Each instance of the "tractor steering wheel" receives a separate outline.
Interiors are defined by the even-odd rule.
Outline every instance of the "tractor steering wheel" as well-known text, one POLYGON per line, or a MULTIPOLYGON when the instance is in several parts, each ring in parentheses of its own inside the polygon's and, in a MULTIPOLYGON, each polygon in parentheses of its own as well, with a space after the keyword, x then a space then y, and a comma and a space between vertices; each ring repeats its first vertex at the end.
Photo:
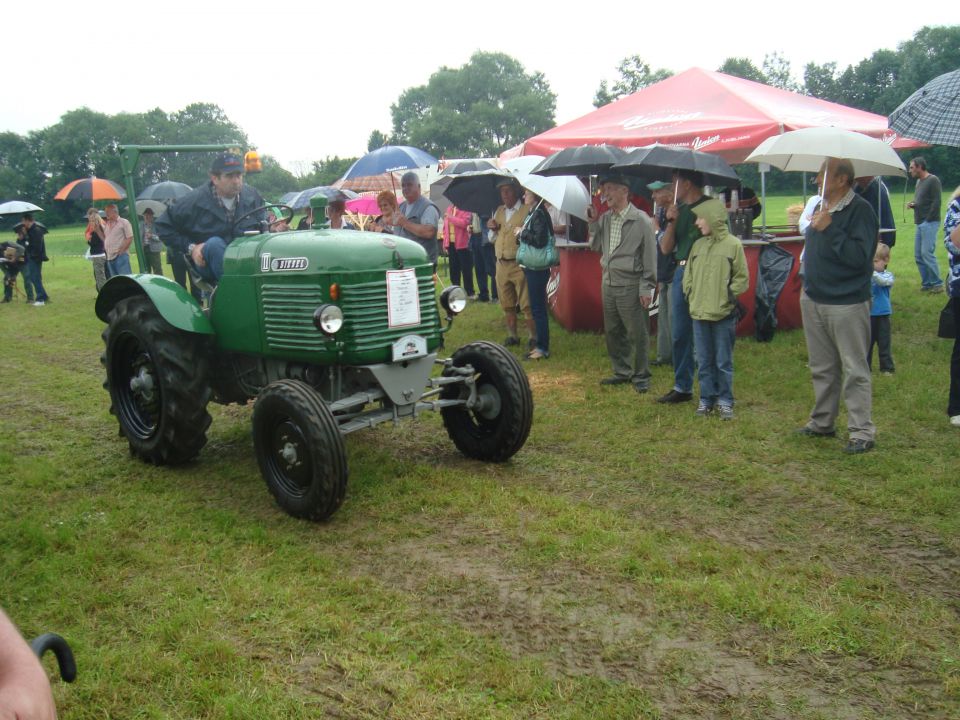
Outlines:
POLYGON ((292 222, 295 212, 289 205, 277 203, 268 203, 244 214, 235 220, 233 224, 234 228, 239 227, 246 218, 257 213, 260 213, 270 208, 278 208, 289 213, 289 214, 271 222, 267 221, 267 227, 262 230, 262 232, 269 231, 270 226, 279 222, 285 222, 289 225, 292 222))

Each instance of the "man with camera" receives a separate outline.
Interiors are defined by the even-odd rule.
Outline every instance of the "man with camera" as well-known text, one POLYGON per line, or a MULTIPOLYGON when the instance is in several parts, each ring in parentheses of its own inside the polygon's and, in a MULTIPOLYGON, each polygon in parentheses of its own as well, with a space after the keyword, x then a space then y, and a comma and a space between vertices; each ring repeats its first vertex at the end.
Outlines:
POLYGON ((12 241, 5 241, 0 244, 0 264, 3 274, 3 303, 11 302, 18 275, 25 261, 25 249, 23 245, 12 241))

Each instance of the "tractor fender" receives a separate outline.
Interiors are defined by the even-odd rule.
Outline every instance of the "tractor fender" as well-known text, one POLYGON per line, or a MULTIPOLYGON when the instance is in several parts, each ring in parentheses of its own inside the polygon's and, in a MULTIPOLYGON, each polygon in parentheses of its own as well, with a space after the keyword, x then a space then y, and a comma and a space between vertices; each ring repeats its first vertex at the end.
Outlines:
POLYGON ((144 295, 148 297, 162 317, 172 326, 183 331, 202 334, 213 335, 214 331, 210 321, 192 295, 176 282, 163 276, 148 274, 117 275, 109 279, 98 294, 95 307, 96 316, 104 322, 109 322, 108 315, 118 302, 129 297, 144 295))

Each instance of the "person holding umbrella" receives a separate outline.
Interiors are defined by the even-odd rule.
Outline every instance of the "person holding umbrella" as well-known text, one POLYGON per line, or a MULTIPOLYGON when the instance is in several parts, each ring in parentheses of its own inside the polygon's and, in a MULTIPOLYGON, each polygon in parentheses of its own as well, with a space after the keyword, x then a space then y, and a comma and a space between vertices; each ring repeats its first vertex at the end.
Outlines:
POLYGON ((657 249, 655 233, 650 217, 630 203, 630 186, 627 177, 617 174, 601 176, 601 190, 610 208, 600 216, 591 204, 587 208, 592 251, 601 252, 603 317, 606 343, 614 375, 599 381, 604 385, 632 384, 637 392, 644 393, 649 389, 648 327, 649 321, 648 313, 657 281, 657 249))
POLYGON ((823 165, 822 203, 813 215, 805 237, 803 291, 800 302, 815 400, 808 422, 796 432, 807 437, 835 437, 841 392, 847 409, 849 440, 843 451, 849 454, 861 454, 874 448, 876 429, 872 421, 872 391, 869 365, 871 285, 873 262, 878 241, 878 221, 870 205, 853 191, 855 172, 851 160, 830 158, 823 165))
POLYGON ((503 311, 508 332, 504 345, 513 346, 520 344, 517 329, 517 307, 525 315, 529 335, 528 350, 535 349, 535 328, 531 313, 526 281, 523 271, 517 263, 516 257, 519 246, 519 233, 530 209, 520 202, 520 186, 514 177, 503 177, 495 183, 502 202, 488 222, 488 228, 492 237, 496 259, 496 286, 501 307, 503 311))

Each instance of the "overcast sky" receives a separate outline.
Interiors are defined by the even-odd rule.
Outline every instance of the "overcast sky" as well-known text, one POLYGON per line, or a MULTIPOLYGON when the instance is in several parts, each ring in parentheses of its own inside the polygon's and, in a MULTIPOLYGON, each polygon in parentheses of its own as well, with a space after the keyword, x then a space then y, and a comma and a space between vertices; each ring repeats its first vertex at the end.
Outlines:
POLYGON ((600 79, 616 80, 616 66, 625 57, 637 53, 653 67, 679 72, 694 66, 715 70, 728 56, 747 57, 760 67, 766 54, 778 51, 788 59, 798 80, 806 63, 835 61, 842 70, 882 48, 894 49, 925 25, 960 24, 960 7, 952 3, 897 4, 893 13, 888 4, 814 0, 789 5, 782 2, 687 2, 553 3, 508 3, 454 2, 258 2, 207 0, 121 3, 104 10, 104 5, 20 0, 5 9, 5 67, 19 79, 19 92, 8 92, 0 113, 0 130, 23 134, 55 124, 63 113, 84 106, 109 114, 146 111, 157 106, 169 114, 197 101, 218 104, 262 152, 274 156, 295 173, 309 170, 309 162, 329 156, 362 156, 372 129, 389 134, 392 125, 389 108, 406 88, 424 84, 440 66, 459 67, 477 50, 505 52, 520 61, 528 72, 543 72, 557 96, 556 120, 559 125, 589 112, 600 79), (658 7, 661 19, 653 19, 650 7, 658 7))

